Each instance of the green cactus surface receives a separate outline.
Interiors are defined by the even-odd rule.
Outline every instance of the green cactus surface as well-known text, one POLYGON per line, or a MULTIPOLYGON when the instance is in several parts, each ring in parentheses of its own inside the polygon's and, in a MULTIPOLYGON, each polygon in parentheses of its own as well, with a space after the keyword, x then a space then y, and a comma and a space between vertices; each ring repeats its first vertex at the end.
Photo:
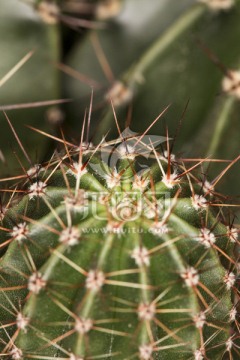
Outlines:
POLYGON ((66 360, 111 359, 121 360, 139 359, 143 360, 160 359, 166 360, 239 359, 238 341, 239 329, 237 318, 238 289, 237 284, 237 262, 234 252, 238 239, 238 228, 233 223, 231 212, 227 210, 226 199, 214 190, 219 178, 210 184, 200 170, 204 161, 185 163, 171 152, 168 137, 141 135, 133 133, 127 128, 117 140, 106 142, 105 137, 97 147, 84 140, 78 145, 59 139, 64 146, 46 163, 32 167, 20 176, 12 179, 2 191, 0 241, 1 258, 0 265, 0 349, 1 359, 21 360, 26 359, 66 360), (162 143, 167 150, 161 150, 162 143))

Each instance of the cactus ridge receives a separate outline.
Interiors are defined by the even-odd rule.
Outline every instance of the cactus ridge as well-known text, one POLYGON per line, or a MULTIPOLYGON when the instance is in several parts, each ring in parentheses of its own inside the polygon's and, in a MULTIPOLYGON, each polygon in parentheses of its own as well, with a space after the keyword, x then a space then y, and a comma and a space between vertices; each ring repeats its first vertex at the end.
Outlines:
POLYGON ((225 210, 225 198, 214 190, 221 175, 212 184, 201 176, 200 169, 204 159, 187 169, 184 162, 171 153, 168 138, 166 151, 161 151, 150 138, 147 142, 142 134, 109 142, 103 140, 96 148, 90 143, 81 141, 80 147, 60 139, 64 146, 62 150, 55 154, 48 163, 33 166, 21 176, 21 181, 16 184, 17 177, 10 180, 8 189, 2 190, 4 199, 1 210, 0 314, 1 318, 0 335, 0 356, 8 359, 47 359, 76 360, 117 358, 149 360, 154 359, 207 359, 234 358, 238 353, 237 290, 237 263, 233 253, 238 240, 238 228, 230 222, 225 210))

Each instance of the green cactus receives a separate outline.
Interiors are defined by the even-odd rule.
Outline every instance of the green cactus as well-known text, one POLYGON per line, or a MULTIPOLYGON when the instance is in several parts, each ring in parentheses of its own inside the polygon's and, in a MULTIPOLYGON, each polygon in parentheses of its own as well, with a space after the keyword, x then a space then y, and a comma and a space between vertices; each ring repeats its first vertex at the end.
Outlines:
MULTIPOLYGON (((192 104, 188 113, 192 120, 179 137, 181 149, 187 149, 190 143, 195 144, 194 157, 199 149, 207 155, 224 156, 223 164, 235 155, 237 139, 229 135, 229 117, 238 113, 239 83, 240 76, 238 71, 239 61, 235 44, 239 34, 239 0, 181 0, 161 0, 141 0, 51 1, 44 0, 29 1, 30 5, 11 0, 5 6, 8 15, 11 4, 16 4, 17 22, 6 22, 12 29, 31 20, 37 32, 28 43, 41 39, 44 60, 34 65, 45 74, 41 89, 34 88, 49 97, 53 96, 77 99, 88 94, 90 84, 94 90, 96 108, 91 103, 76 144, 61 132, 61 138, 48 133, 38 145, 40 159, 45 151, 46 138, 54 138, 60 144, 48 161, 35 163, 33 146, 27 143, 27 152, 18 137, 25 115, 19 116, 19 124, 13 126, 5 113, 2 120, 12 128, 16 140, 28 165, 16 154, 23 172, 1 181, 0 225, 0 358, 11 360, 41 359, 50 360, 136 359, 145 360, 239 360, 239 294, 238 277, 239 225, 235 224, 234 202, 217 191, 220 180, 239 161, 239 156, 228 164, 211 183, 206 177, 209 164, 220 164, 219 160, 183 158, 173 154, 167 130, 166 137, 148 135, 153 125, 156 134, 162 134, 159 118, 164 115, 172 134, 190 92, 192 104), (66 64, 61 64, 59 40, 61 33, 63 43, 73 35, 62 24, 73 28, 90 27, 84 36, 73 38, 67 52, 63 55, 66 64), (123 121, 130 102, 133 102, 132 125, 139 130, 148 129, 142 134, 132 132, 128 127, 121 133, 115 110, 123 121), (200 39, 201 47, 225 73, 214 73, 211 61, 198 49, 192 50, 193 41, 189 33, 200 39), (175 101, 174 112, 164 110, 148 128, 145 123, 159 112, 159 98, 164 106, 175 101), (94 126, 101 118, 97 138, 102 139, 98 145, 91 144, 90 120, 94 126), (64 78, 61 83, 56 71, 56 66, 68 74, 84 80, 84 84, 64 78), (107 141, 105 135, 115 120, 117 125, 111 134, 120 133, 119 138, 107 141), (226 129, 232 143, 220 150, 226 129), (113 106, 110 110, 104 106, 103 115, 101 106, 110 100, 113 106), (138 6, 142 11, 142 17, 135 17, 138 6), (215 93, 221 89, 224 93, 218 100, 215 93), (123 52, 122 45, 129 46, 129 53, 123 52), (27 16, 22 16, 22 9, 28 9, 27 16), (211 50, 204 44, 207 36, 211 50), (221 30, 226 41, 222 42, 221 30), (49 67, 49 59, 55 63, 49 67)), ((3 88, 2 102, 8 101, 10 109, 14 102, 27 102, 29 91, 23 92, 22 99, 11 91, 11 80, 5 85, 9 69, 4 65, 0 83, 3 88)), ((80 109, 77 100, 66 114, 71 126, 85 108, 81 99, 80 109)), ((53 119, 61 117, 59 109, 53 108, 50 114, 53 119)), ((29 124, 36 126, 42 118, 41 113, 29 124)), ((226 181, 229 192, 239 184, 226 181)), ((25 87, 34 87, 31 82, 24 82, 25 87)), ((40 100, 33 92, 31 101, 40 100)), ((237 133, 238 123, 233 131, 237 133)))
POLYGON ((237 287, 237 264, 233 254, 235 246, 238 242, 238 230, 227 214, 223 197, 214 190, 216 183, 210 183, 200 175, 201 162, 187 169, 185 164, 171 153, 168 138, 134 134, 126 129, 117 140, 108 142, 104 140, 96 147, 82 139, 80 147, 63 140, 64 148, 53 156, 48 163, 36 166, 25 172, 20 184, 9 183, 4 193, 5 197, 1 212, 1 299, 0 303, 1 331, 0 351, 2 359, 109 359, 196 359, 237 359, 238 354, 237 287), (165 152, 159 151, 159 145, 166 140, 167 146, 165 152))

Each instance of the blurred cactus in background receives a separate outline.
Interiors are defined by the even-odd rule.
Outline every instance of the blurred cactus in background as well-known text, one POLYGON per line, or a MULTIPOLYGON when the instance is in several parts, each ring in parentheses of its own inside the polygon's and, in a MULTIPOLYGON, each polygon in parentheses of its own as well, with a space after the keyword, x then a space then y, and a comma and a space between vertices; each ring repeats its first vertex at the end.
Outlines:
MULTIPOLYGON (((155 118, 165 105, 172 104, 163 120, 157 123, 154 128, 156 133, 163 133, 167 123, 170 133, 174 134, 186 104, 189 103, 175 149, 189 155, 198 157, 207 156, 228 160, 238 155, 238 138, 234 135, 240 132, 240 124, 238 120, 239 102, 236 96, 222 87, 222 79, 229 75, 229 70, 238 70, 240 65, 240 56, 237 44, 240 34, 239 22, 240 14, 240 1, 199 1, 151 0, 151 7, 148 0, 128 0, 123 3, 121 13, 107 25, 106 29, 95 29, 86 34, 83 41, 77 43, 67 57, 67 64, 71 67, 99 83, 100 88, 94 90, 96 111, 94 112, 97 126, 98 139, 111 128, 111 134, 116 136, 111 106, 106 108, 107 99, 111 98, 115 105, 119 120, 123 127, 130 107, 131 113, 131 126, 134 131, 143 131, 148 123, 155 118), (225 136, 232 141, 225 147, 225 136)), ((84 112, 83 95, 87 102, 91 91, 89 84, 81 84, 78 80, 66 77, 65 96, 80 99, 69 106, 72 121, 79 124, 79 114, 84 112)), ((240 169, 236 165, 225 179, 222 189, 230 194, 238 194, 238 184, 233 181, 240 169), (228 178, 232 185, 230 190, 228 186, 228 178)), ((212 174, 222 168, 215 165, 209 170, 212 174)))
MULTIPOLYGON (((189 103, 181 131, 175 150, 196 156, 208 156, 229 160, 237 155, 238 139, 234 136, 240 129, 238 120, 239 102, 221 84, 223 78, 232 71, 238 70, 240 61, 238 48, 240 4, 238 0, 214 0, 210 1, 184 0, 151 0, 151 4, 146 0, 113 0, 29 1, 11 0, 2 2, 1 17, 2 36, 0 45, 3 56, 0 75, 2 79, 24 55, 30 51, 34 51, 33 57, 0 87, 2 105, 59 99, 71 99, 72 103, 55 108, 42 107, 13 111, 9 114, 16 125, 18 131, 24 132, 36 160, 41 161, 46 151, 46 138, 41 150, 33 145, 36 141, 36 136, 28 136, 28 130, 24 129, 23 124, 40 125, 43 130, 55 131, 59 124, 63 125, 65 133, 75 137, 76 131, 80 131, 84 115, 92 89, 94 93, 94 101, 92 121, 97 126, 91 135, 96 142, 108 131, 110 136, 114 138, 117 134, 113 122, 113 116, 109 100, 113 101, 121 123, 131 120, 131 126, 134 131, 143 131, 149 122, 155 118, 166 105, 172 104, 163 120, 157 123, 154 129, 156 133, 162 133, 167 125, 172 135, 178 126, 179 120, 188 101, 189 103), (225 133, 232 140, 226 151, 224 144, 225 133)), ((236 165, 230 172, 222 185, 222 189, 232 195, 237 194, 237 185, 233 180, 239 169, 236 165), (233 183, 230 190, 227 184, 228 178, 233 183)), ((5 135, 0 149, 7 159, 7 150, 3 150, 7 143, 5 135)), ((6 123, 1 115, 2 133, 7 133, 6 123)), ((221 167, 216 165, 207 170, 211 173, 220 171, 221 167)), ((12 170, 11 162, 6 161, 7 167, 12 170)), ((37 141, 44 141, 39 137, 37 141)))
MULTIPOLYGON (((51 64, 59 60, 60 53, 60 41, 58 29, 54 26, 50 27, 46 27, 42 22, 37 13, 28 5, 21 1, 15 0, 1 1, 0 22, 0 50, 1 54, 0 71, 0 93, 1 109, 9 110, 9 115, 12 119, 18 132, 25 134, 26 143, 35 161, 42 158, 46 151, 47 144, 46 139, 38 139, 35 134, 29 135, 29 131, 24 128, 24 124, 28 123, 35 126, 43 125, 44 119, 44 115, 46 108, 40 107, 31 108, 29 103, 47 101, 58 99, 61 93, 61 89, 57 69, 51 64), (20 107, 20 104, 28 104, 23 109, 15 110, 13 109, 20 107), (39 141, 37 148, 35 141, 39 141)), ((13 139, 3 115, 1 111, 0 119, 1 131, 0 146, 1 152, 5 160, 0 162, 0 169, 1 173, 8 173, 14 170, 14 167, 12 154, 14 150, 13 139)))

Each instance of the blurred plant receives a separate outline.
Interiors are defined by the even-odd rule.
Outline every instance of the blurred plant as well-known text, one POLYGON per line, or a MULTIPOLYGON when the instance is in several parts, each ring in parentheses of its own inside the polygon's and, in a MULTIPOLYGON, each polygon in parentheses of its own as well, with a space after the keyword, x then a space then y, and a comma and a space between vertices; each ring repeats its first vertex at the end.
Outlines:
MULTIPOLYGON (((79 133, 92 89, 94 94, 92 121, 96 128, 89 136, 96 142, 102 134, 108 132, 109 138, 116 136, 116 130, 113 125, 113 114, 108 102, 112 101, 116 109, 121 125, 125 122, 136 131, 143 131, 149 122, 156 117, 163 107, 172 104, 161 122, 156 123, 154 129, 156 133, 164 133, 166 123, 173 136, 181 117, 181 135, 175 145, 175 151, 184 153, 186 158, 190 155, 197 157, 208 156, 228 160, 238 155, 238 140, 236 135, 239 131, 240 124, 238 120, 239 102, 232 96, 227 95, 227 83, 221 86, 223 76, 231 81, 231 71, 239 69, 240 59, 237 45, 240 32, 239 24, 240 6, 239 0, 211 0, 207 1, 187 0, 151 0, 151 7, 148 0, 50 1, 37 1, 3 0, 1 11, 2 16, 1 27, 7 37, 1 39, 0 48, 4 56, 0 73, 0 79, 4 77, 17 62, 30 51, 34 50, 34 55, 0 90, 1 101, 4 109, 10 109, 4 105, 23 103, 40 102, 58 99, 73 99, 69 105, 63 104, 52 109, 31 106, 28 110, 10 111, 9 116, 16 125, 16 130, 27 139, 29 148, 39 162, 48 150, 46 140, 29 135, 23 126, 25 122, 57 135, 59 124, 70 137, 75 137, 76 132, 79 133), (226 135, 231 141, 226 148, 225 142, 226 135), (184 108, 189 101, 188 109, 184 108)), ((230 195, 238 193, 238 186, 234 179, 239 169, 236 165, 229 173, 221 188, 230 195), (233 185, 229 189, 228 180, 233 185)), ((1 151, 6 160, 1 170, 5 172, 16 166, 8 158, 8 153, 12 152, 7 135, 3 135, 1 151)), ((211 174, 222 169, 216 162, 213 168, 203 169, 211 174)), ((6 122, 1 115, 2 133, 7 134, 6 122)))

